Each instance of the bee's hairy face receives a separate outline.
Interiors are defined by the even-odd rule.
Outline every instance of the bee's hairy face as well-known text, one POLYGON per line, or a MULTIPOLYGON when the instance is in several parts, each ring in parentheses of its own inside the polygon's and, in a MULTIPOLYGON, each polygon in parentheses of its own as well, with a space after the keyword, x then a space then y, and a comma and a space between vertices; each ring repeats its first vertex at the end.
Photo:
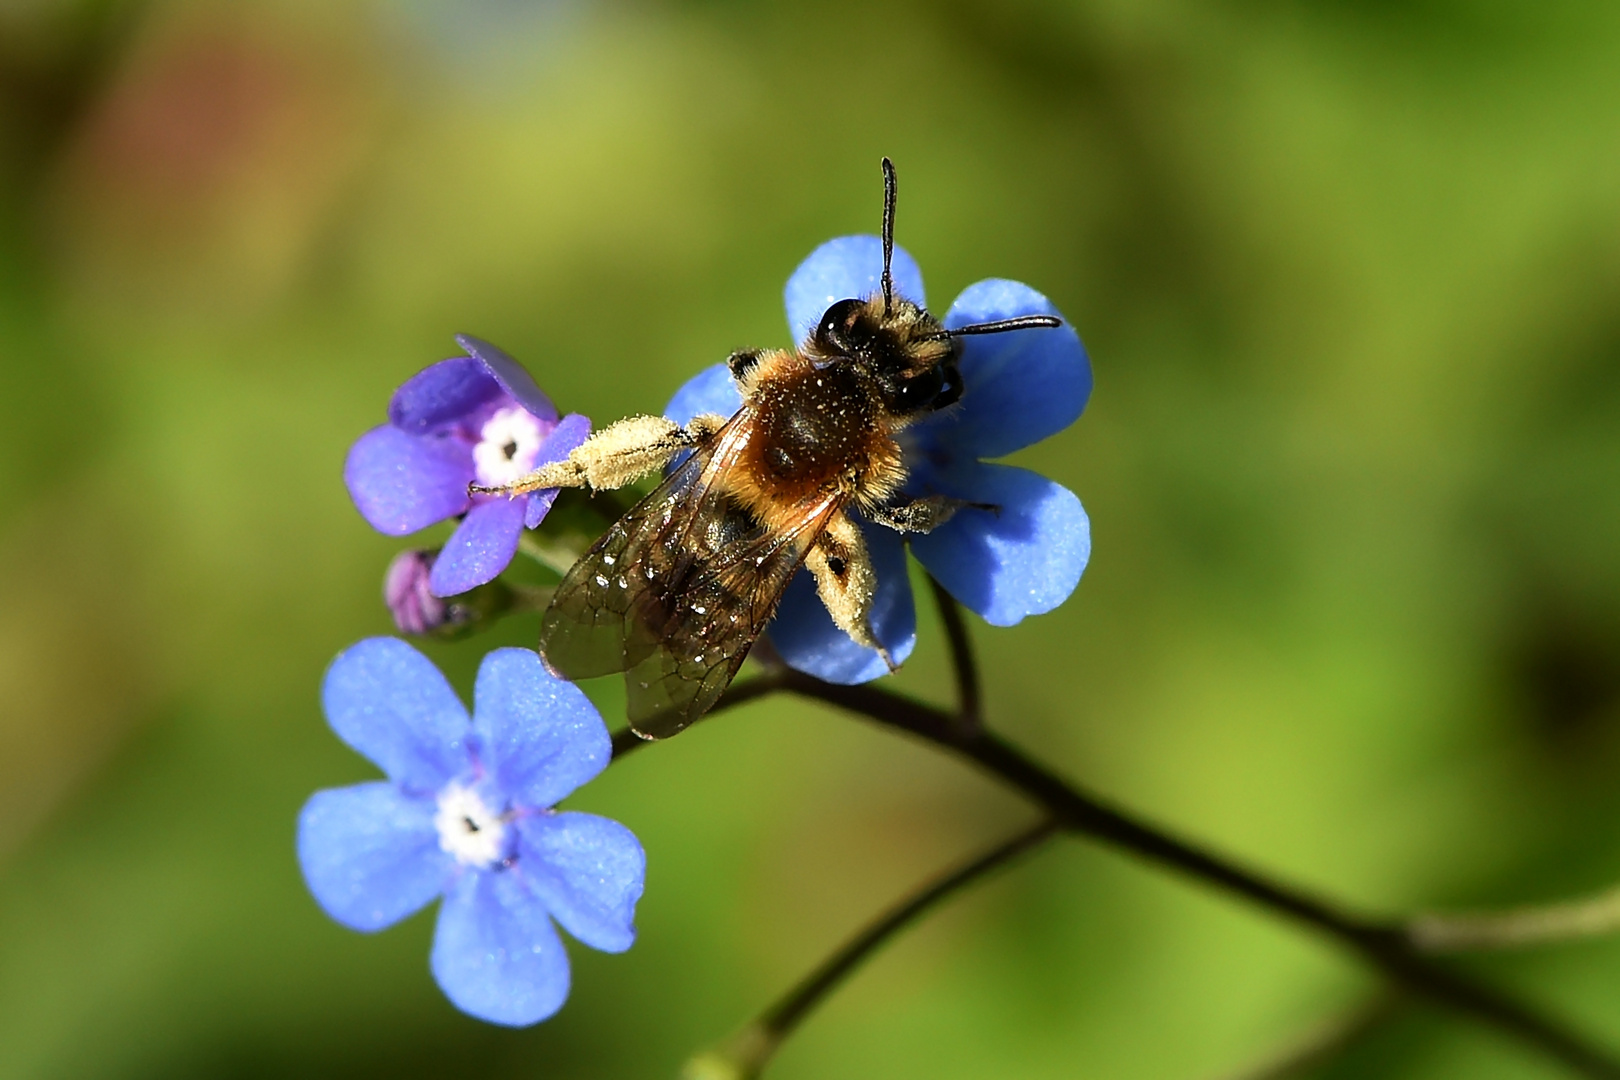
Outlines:
POLYGON ((942 325, 924 309, 904 298, 896 297, 887 315, 880 295, 866 300, 844 299, 828 307, 811 338, 808 351, 817 358, 832 360, 844 359, 862 368, 876 383, 889 411, 900 416, 930 408, 946 387, 948 369, 953 365, 959 345, 944 334, 942 325))

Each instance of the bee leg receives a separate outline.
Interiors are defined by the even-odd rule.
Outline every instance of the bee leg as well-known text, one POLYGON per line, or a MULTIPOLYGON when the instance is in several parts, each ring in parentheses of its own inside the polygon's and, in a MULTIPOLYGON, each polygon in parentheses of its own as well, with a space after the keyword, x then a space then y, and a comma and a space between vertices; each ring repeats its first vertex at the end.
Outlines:
POLYGON ((805 564, 815 578, 819 595, 836 625, 858 643, 877 651, 891 672, 898 668, 885 646, 876 638, 870 624, 869 617, 876 586, 876 577, 859 527, 848 517, 839 515, 819 537, 806 556, 805 564))
POLYGON ((999 513, 1000 507, 941 495, 934 495, 907 502, 876 507, 866 511, 873 521, 900 532, 927 533, 947 521, 960 509, 973 508, 999 513))
POLYGON ((500 494, 514 496, 542 489, 588 486, 596 490, 613 490, 666 466, 679 452, 703 445, 726 421, 715 414, 699 415, 685 428, 662 416, 634 416, 622 419, 593 434, 562 461, 550 463, 505 486, 469 485, 469 494, 500 494))

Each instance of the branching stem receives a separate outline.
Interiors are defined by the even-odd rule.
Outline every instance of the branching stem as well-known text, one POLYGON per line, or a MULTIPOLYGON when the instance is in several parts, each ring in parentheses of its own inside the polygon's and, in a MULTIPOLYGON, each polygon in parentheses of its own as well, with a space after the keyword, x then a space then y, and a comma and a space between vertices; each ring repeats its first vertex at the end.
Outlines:
MULTIPOLYGON (((950 614, 944 615, 963 709, 954 713, 872 685, 834 685, 770 661, 763 673, 727 690, 710 714, 780 691, 823 702, 928 742, 965 759, 1041 807, 1058 827, 1097 840, 1234 894, 1326 936, 1382 974, 1402 990, 1447 1007, 1539 1049, 1584 1076, 1620 1080, 1620 1060, 1530 1008, 1446 968, 1421 953, 1405 926, 1354 914, 1322 898, 1270 878, 1143 821, 1068 782, 980 724, 965 719, 977 708, 978 682, 967 635, 957 611, 954 631, 950 614)), ((837 955, 826 963, 833 975, 805 1006, 791 1013, 794 1025, 854 964, 837 969, 837 955)), ((627 731, 614 737, 614 759, 634 751, 643 742, 627 731)), ((943 612, 954 610, 954 603, 937 590, 943 612)), ((758 1038, 763 1032, 755 1026, 744 1031, 758 1038)), ((879 935, 866 952, 885 939, 879 935)))

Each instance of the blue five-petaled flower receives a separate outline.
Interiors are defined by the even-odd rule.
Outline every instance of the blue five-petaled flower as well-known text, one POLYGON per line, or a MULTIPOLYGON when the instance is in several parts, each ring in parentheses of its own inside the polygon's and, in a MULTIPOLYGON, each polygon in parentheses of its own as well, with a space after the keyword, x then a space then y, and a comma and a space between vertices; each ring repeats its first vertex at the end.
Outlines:
POLYGON ((457 1008, 492 1023, 527 1026, 560 1009, 569 990, 569 962, 552 920, 590 947, 611 952, 625 951, 634 941, 633 911, 643 889, 645 856, 633 833, 614 821, 586 813, 555 811, 553 805, 606 768, 611 756, 610 738, 598 713, 576 687, 549 674, 532 650, 500 648, 485 656, 477 678, 473 718, 434 665, 403 640, 373 637, 339 654, 324 679, 322 704, 338 736, 382 769, 389 779, 318 792, 305 804, 299 820, 298 855, 307 883, 320 905, 337 921, 363 932, 384 929, 442 895, 431 955, 433 977, 457 1008))
MULTIPOLYGON (((1079 418, 1093 384, 1088 358, 1074 329, 1063 325, 963 338, 960 366, 964 389, 959 405, 931 416, 902 433, 910 496, 941 494, 999 507, 999 513, 967 508, 928 535, 911 535, 909 547, 926 569, 958 600, 996 626, 1007 626, 1060 605, 1076 587, 1090 552, 1089 522, 1077 497, 1063 486, 1022 468, 986 463, 1052 435, 1079 418)), ((819 601, 808 573, 800 573, 788 588, 768 632, 780 654, 791 666, 832 682, 857 684, 887 673, 881 657, 838 630, 819 601)), ((805 341, 833 301, 871 296, 879 290, 883 254, 878 236, 851 236, 828 241, 811 254, 790 277, 784 297, 794 340, 805 341)), ((904 543, 896 532, 862 522, 879 584, 871 618, 875 633, 897 661, 905 659, 915 644, 915 612, 907 575, 904 543)), ((946 328, 1036 314, 1059 314, 1044 296, 1017 282, 989 279, 967 287, 942 319, 946 328)), ((665 412, 682 424, 702 412, 730 416, 742 405, 739 393, 723 363, 698 374, 677 392, 665 412)), ((892 266, 895 291, 921 305, 925 297, 919 269, 907 252, 894 248, 892 266)))
POLYGON ((469 483, 496 486, 512 482, 541 465, 560 460, 589 436, 590 421, 577 413, 562 418, 525 369, 497 347, 467 335, 456 336, 468 355, 433 364, 398 388, 389 405, 389 423, 370 430, 352 446, 343 476, 354 503, 371 526, 389 535, 406 535, 441 521, 465 515, 431 567, 431 593, 442 598, 461 593, 494 579, 512 561, 522 529, 536 527, 552 506, 556 490, 540 491, 518 498, 468 495, 469 483))

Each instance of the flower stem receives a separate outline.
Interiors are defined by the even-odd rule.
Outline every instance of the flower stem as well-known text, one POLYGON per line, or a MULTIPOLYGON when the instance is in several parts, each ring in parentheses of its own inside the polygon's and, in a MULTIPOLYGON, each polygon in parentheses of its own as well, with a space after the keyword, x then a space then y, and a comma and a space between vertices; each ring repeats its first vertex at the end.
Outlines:
POLYGON ((983 877, 1025 851, 1039 844, 1057 831, 1058 822, 1046 819, 1003 842, 929 885, 882 916, 853 938, 797 986, 762 1013, 757 1023, 779 1041, 791 1032, 814 1007, 867 957, 890 938, 916 920, 929 909, 953 893, 983 877))
POLYGON ((574 546, 550 536, 525 529, 519 533, 518 551, 541 565, 561 575, 566 575, 582 553, 574 546))
POLYGON ((1409 920, 1406 929, 1407 937, 1417 949, 1426 952, 1438 952, 1519 947, 1599 935, 1620 930, 1620 885, 1594 896, 1563 902, 1522 908, 1502 912, 1452 915, 1424 914, 1409 920))
MULTIPOLYGON (((1237 895, 1265 909, 1296 921, 1334 941, 1402 989, 1435 1002, 1533 1046, 1584 1076, 1620 1080, 1620 1060, 1529 1008, 1440 965, 1423 954, 1404 925, 1355 915, 1306 891, 1278 882, 1142 821, 1069 783, 990 731, 964 721, 969 703, 976 701, 977 680, 966 633, 953 634, 946 619, 964 712, 952 712, 870 685, 833 685, 772 661, 763 673, 728 689, 709 714, 781 691, 829 704, 933 744, 961 756, 1042 807, 1061 828, 1084 835, 1237 895)), ((622 732, 613 738, 615 760, 643 744, 632 732, 622 732)), ((689 1075, 749 1075, 690 1070, 689 1075)), ((742 1034, 758 1039, 762 1030, 751 1026, 742 1034)))
POLYGON ((1045 808, 1067 828, 1232 892, 1325 934, 1404 988, 1528 1042, 1585 1076, 1620 1079, 1620 1061, 1516 1002, 1433 963, 1417 952, 1400 926, 1358 917, 1306 892, 1278 883, 1142 822, 1068 783, 989 731, 965 734, 952 713, 870 686, 835 686, 795 672, 780 676, 785 690, 848 710, 883 725, 900 729, 966 758, 1045 808))
POLYGON ((982 724, 981 686, 976 660, 960 603, 930 574, 928 579, 946 633, 957 684, 958 717, 964 728, 975 732, 982 724))
POLYGON ((731 1076, 739 1079, 757 1077, 777 1049, 808 1015, 870 955, 944 899, 975 882, 1052 836, 1059 824, 1050 817, 1008 839, 924 887, 868 925, 718 1050, 697 1057, 686 1069, 688 1077, 731 1076))

